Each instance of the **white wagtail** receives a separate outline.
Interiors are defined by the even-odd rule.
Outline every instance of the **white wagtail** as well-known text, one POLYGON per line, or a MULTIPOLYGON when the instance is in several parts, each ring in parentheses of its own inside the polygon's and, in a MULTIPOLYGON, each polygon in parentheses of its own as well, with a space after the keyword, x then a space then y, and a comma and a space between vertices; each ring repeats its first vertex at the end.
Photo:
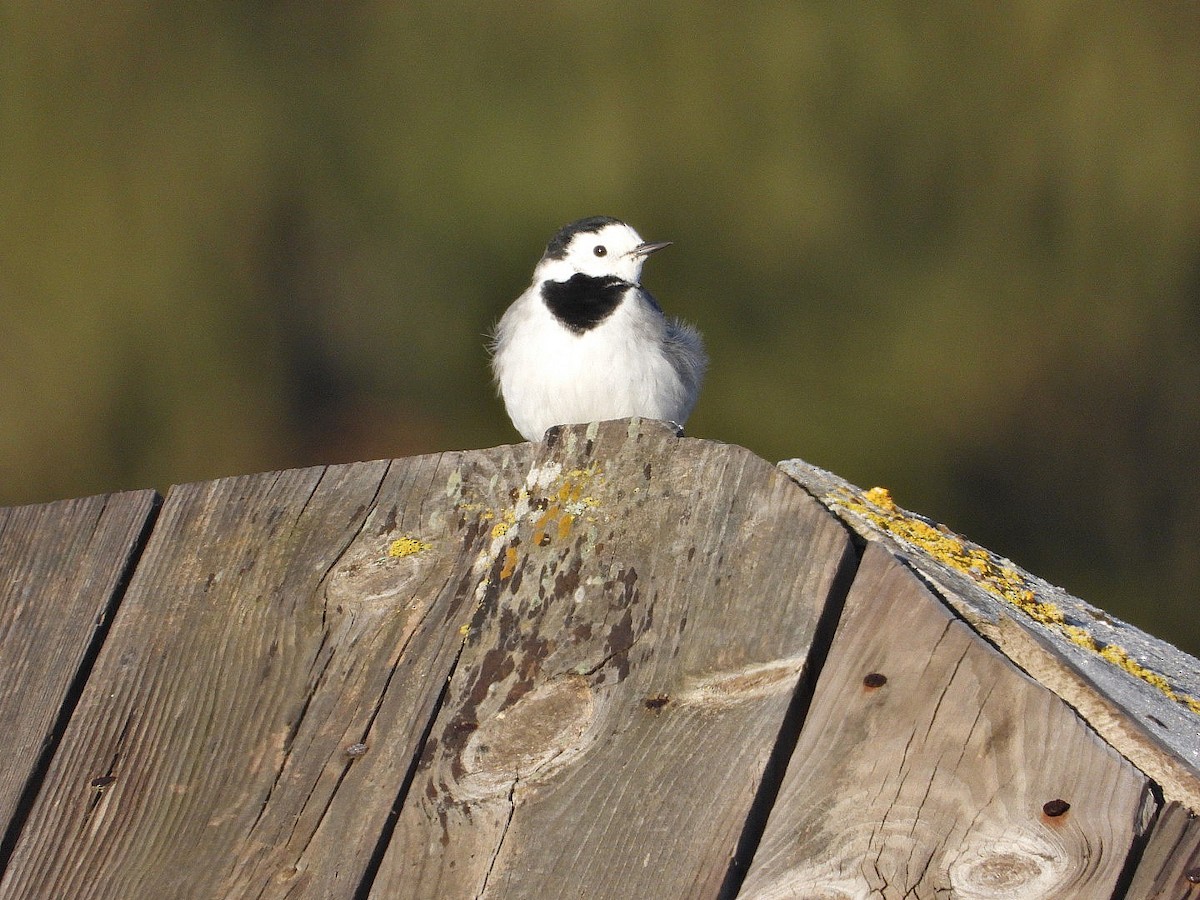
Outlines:
POLYGON ((663 420, 682 426, 695 404, 708 360, 700 336, 690 325, 665 316, 655 299, 638 283, 646 256, 667 246, 671 242, 644 242, 631 226, 611 217, 589 217, 565 226, 554 236, 534 271, 532 284, 507 310, 496 327, 492 344, 492 364, 499 389, 514 426, 529 441, 541 440, 547 429, 558 424, 582 423, 634 416, 663 420))

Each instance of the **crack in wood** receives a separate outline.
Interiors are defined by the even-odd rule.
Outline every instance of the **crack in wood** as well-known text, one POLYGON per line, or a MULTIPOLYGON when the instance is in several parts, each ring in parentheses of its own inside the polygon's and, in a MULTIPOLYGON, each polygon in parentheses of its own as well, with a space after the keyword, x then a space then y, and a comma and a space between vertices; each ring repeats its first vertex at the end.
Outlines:
POLYGON ((718 900, 731 900, 738 895, 765 831, 768 817, 777 800, 791 758, 799 741, 821 672, 826 662, 845 604, 859 567, 861 557, 855 545, 848 545, 831 584, 822 614, 816 626, 808 653, 808 660, 797 682, 793 697, 776 736, 753 801, 747 812, 743 827, 718 894, 718 900))
POLYGON ((479 889, 476 894, 474 900, 481 900, 486 893, 488 885, 497 862, 500 856, 516 811, 515 794, 520 778, 516 776, 511 785, 507 796, 508 810, 507 819, 502 827, 493 853, 490 859, 479 889))
POLYGON ((372 854, 365 867, 354 895, 354 900, 368 900, 370 893, 390 844, 401 811, 404 807, 439 716, 449 697, 450 687, 466 644, 465 634, 450 666, 438 697, 432 707, 420 738, 417 743, 393 805, 381 829, 372 854))
MULTIPOLYGON (((335 654, 330 652, 323 665, 285 742, 285 757, 278 770, 271 788, 250 830, 258 823, 268 806, 271 794, 280 781, 290 759, 292 744, 313 699, 320 691, 335 654)), ((365 744, 382 707, 395 676, 403 664, 404 652, 428 614, 426 609, 410 631, 408 639, 398 649, 388 675, 374 702, 370 713, 359 737, 359 742, 365 744)), ((326 799, 323 807, 298 853, 298 857, 303 858, 338 796, 338 791, 354 763, 353 759, 348 759, 343 765, 326 799)), ((291 844, 301 820, 298 815, 284 844, 291 844)), ((424 742, 416 750, 416 758, 420 758, 424 742)), ((329 635, 325 633, 320 646, 323 648, 329 635)), ((315 783, 309 789, 309 797, 316 787, 315 783)))
MULTIPOLYGON (((372 853, 363 871, 354 894, 354 900, 368 900, 370 894, 391 843, 400 814, 406 804, 418 771, 426 754, 434 729, 450 695, 450 689, 471 634, 470 627, 462 632, 454 657, 447 669, 440 691, 428 714, 420 737, 416 744, 391 809, 381 828, 372 853)), ((500 585, 497 579, 486 577, 490 569, 495 577, 495 569, 499 563, 504 541, 492 540, 478 552, 469 570, 460 582, 460 590, 474 584, 474 597, 476 608, 472 621, 479 621, 489 593, 499 593, 500 585)), ((419 631, 419 624, 432 611, 431 607, 422 613, 417 625, 409 630, 407 639, 397 653, 392 668, 360 738, 365 743, 376 717, 379 713, 391 682, 402 663, 404 652, 419 631)))
POLYGON ((102 775, 92 779, 93 795, 89 798, 88 805, 81 819, 79 828, 80 834, 84 831, 97 807, 103 798, 106 788, 116 781, 115 772, 120 761, 124 742, 136 712, 131 710, 127 716, 116 739, 116 745, 105 771, 102 775))
MULTIPOLYGON (((297 716, 290 726, 282 744, 282 757, 276 770, 274 778, 263 799, 258 812, 248 831, 253 832, 269 807, 271 799, 277 788, 290 761, 295 740, 314 698, 318 694, 334 655, 330 653, 325 659, 304 700, 297 716)), ((328 642, 330 636, 328 631, 323 631, 321 639, 309 669, 310 675, 328 642)))
POLYGON ((628 653, 632 648, 638 644, 649 631, 641 631, 626 645, 615 650, 603 657, 597 664, 586 670, 581 671, 579 674, 585 677, 590 677, 594 675, 602 669, 617 657, 628 653))
MULTIPOLYGON (((328 603, 327 586, 329 576, 345 556, 348 551, 362 535, 378 505, 379 496, 393 466, 394 460, 389 460, 377 480, 374 492, 368 502, 362 508, 360 525, 344 542, 340 550, 331 556, 331 560, 318 580, 318 584, 325 586, 319 590, 326 607, 328 603)), ((325 611, 323 610, 322 625, 325 626, 325 611)), ((324 472, 318 482, 324 478, 324 472)), ((317 489, 314 485, 314 494, 317 489)))
POLYGON ((959 756, 955 764, 961 764, 972 739, 994 692, 996 685, 993 683, 988 685, 987 690, 983 698, 978 705, 978 708, 967 733, 966 737, 961 743, 959 756))
MULTIPOLYGON (((67 686, 57 713, 42 741, 40 750, 13 807, 6 830, 0 843, 0 878, 4 875, 36 801, 46 783, 45 779, 63 737, 79 703, 117 612, 150 539, 162 508, 162 497, 156 493, 146 492, 141 495, 151 494, 148 500, 135 499, 135 495, 121 495, 126 502, 147 504, 140 523, 125 549, 124 557, 118 564, 120 568, 110 593, 94 620, 94 630, 73 677, 67 686)), ((106 495, 88 538, 87 549, 93 548, 110 507, 115 517, 121 512, 119 504, 113 504, 114 495, 106 495)))

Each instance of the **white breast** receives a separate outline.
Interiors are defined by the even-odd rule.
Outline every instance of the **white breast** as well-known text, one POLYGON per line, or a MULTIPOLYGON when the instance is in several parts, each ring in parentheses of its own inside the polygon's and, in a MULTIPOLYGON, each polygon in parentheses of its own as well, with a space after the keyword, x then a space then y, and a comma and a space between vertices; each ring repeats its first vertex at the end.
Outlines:
POLYGON ((685 386, 661 348, 666 323, 658 309, 630 294, 602 324, 578 336, 567 329, 550 312, 533 287, 511 306, 497 327, 493 366, 507 410, 519 432, 528 440, 540 440, 547 428, 559 424, 581 423, 633 416, 667 420, 682 424, 689 410, 685 386))

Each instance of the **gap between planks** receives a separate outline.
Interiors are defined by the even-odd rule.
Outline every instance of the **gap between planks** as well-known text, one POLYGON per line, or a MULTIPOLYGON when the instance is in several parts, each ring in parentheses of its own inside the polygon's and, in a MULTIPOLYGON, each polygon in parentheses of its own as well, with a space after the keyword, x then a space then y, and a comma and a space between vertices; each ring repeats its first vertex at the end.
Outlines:
POLYGON ((110 595, 95 623, 95 630, 67 687, 56 715, 37 759, 32 766, 18 798, 0 843, 0 879, 4 875, 16 846, 24 830, 34 805, 44 785, 49 768, 90 677, 96 661, 106 640, 126 592, 149 541, 163 504, 163 497, 155 491, 105 495, 93 533, 101 528, 104 515, 114 498, 123 498, 132 503, 138 502, 140 493, 146 505, 141 526, 127 548, 126 555, 110 595))

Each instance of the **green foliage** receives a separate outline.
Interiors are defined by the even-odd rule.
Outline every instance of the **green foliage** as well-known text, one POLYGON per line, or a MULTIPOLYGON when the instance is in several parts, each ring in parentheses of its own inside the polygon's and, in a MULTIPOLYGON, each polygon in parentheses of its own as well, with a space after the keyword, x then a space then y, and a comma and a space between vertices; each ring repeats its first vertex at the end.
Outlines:
POLYGON ((1196 652, 1200 631, 1190 613, 1199 586, 1200 474, 1200 14, 1192 4, 1018 2, 992 8, 957 4, 572 4, 294 3, 50 5, 9 1, 0 14, 0 299, 6 312, 0 347, 8 387, 0 397, 0 502, 16 503, 298 465, 490 445, 515 438, 488 381, 483 335, 527 280, 544 242, 560 224, 586 214, 613 214, 678 245, 649 265, 645 280, 667 309, 699 324, 712 350, 713 369, 690 432, 742 444, 770 458, 801 456, 866 486, 887 483, 900 500, 1196 652))

